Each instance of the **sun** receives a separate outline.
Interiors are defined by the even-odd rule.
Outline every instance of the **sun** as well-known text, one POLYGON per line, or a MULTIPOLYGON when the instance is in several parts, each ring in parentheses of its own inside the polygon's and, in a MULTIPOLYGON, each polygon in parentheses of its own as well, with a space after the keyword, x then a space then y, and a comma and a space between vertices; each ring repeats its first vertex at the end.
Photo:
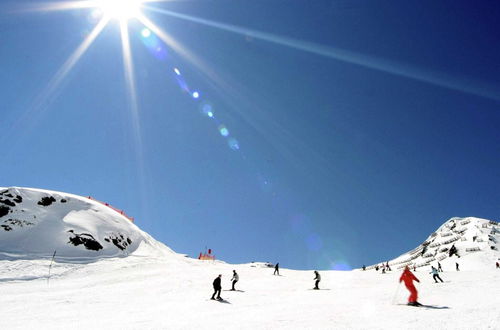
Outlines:
POLYGON ((97 0, 97 6, 102 12, 104 16, 122 21, 136 18, 141 15, 141 7, 144 0, 97 0))

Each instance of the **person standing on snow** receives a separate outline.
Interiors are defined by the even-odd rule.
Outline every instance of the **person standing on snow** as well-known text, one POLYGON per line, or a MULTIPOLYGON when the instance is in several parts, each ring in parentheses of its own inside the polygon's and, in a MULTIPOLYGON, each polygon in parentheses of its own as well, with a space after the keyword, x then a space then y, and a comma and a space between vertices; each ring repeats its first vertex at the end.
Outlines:
POLYGON ((410 270, 408 266, 406 266, 399 280, 400 284, 403 280, 404 281, 406 288, 410 291, 410 295, 408 299, 408 305, 415 306, 420 306, 421 304, 417 302, 418 297, 418 293, 413 283, 413 281, 415 281, 420 282, 410 270))
POLYGON ((235 291, 235 285, 239 280, 239 276, 235 270, 233 270, 233 276, 231 280, 232 282, 232 289, 230 290, 235 291))
POLYGON ((438 283, 437 279, 439 279, 442 283, 443 281, 440 277, 438 273, 438 271, 435 267, 431 266, 431 272, 429 273, 433 274, 433 278, 435 281, 435 283, 438 283))
POLYGON ((274 274, 272 275, 277 275, 275 274, 279 275, 279 264, 278 262, 275 266, 274 274))
POLYGON ((456 271, 459 271, 459 265, 456 261, 456 271))
POLYGON ((213 281, 213 284, 214 292, 211 298, 211 300, 215 300, 215 297, 217 293, 217 300, 222 300, 221 296, 220 298, 221 288, 221 279, 222 275, 220 273, 217 278, 213 281))
POLYGON ((439 272, 443 272, 440 262, 438 262, 438 270, 439 272))
POLYGON ((319 290, 319 285, 318 287, 320 280, 321 282, 321 277, 318 271, 315 270, 314 272, 315 276, 314 281, 315 279, 315 285, 314 289, 319 290))

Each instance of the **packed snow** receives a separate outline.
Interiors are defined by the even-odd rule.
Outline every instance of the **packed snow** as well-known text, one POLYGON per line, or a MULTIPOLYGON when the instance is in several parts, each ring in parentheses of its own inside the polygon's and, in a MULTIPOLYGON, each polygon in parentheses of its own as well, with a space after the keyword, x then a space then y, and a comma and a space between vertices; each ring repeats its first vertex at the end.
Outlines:
POLYGON ((44 190, 20 188, 0 188, 0 206, 7 206, 0 210, 0 279, 1 329, 169 329, 440 329, 498 329, 500 324, 499 293, 500 270, 494 267, 499 260, 499 228, 496 222, 475 218, 451 218, 417 248, 390 261, 391 271, 376 271, 372 265, 365 271, 319 271, 321 275, 320 290, 314 290, 313 271, 302 271, 280 268, 280 276, 274 275, 274 268, 264 262, 233 265, 220 261, 204 261, 188 258, 171 250, 142 231, 125 217, 109 207, 84 197, 44 190), (407 265, 416 268, 418 300, 428 307, 406 307, 408 292, 399 282, 400 268, 407 265), (209 300, 213 292, 212 281, 222 273, 222 301, 209 300), (435 284, 430 273, 430 265, 436 266, 439 260, 443 269, 440 275, 444 282, 435 284), (235 291, 230 291, 233 269, 241 276, 235 291), (450 249, 453 243, 458 251, 450 256, 450 249), (455 270, 457 261, 460 265, 460 271, 455 270))

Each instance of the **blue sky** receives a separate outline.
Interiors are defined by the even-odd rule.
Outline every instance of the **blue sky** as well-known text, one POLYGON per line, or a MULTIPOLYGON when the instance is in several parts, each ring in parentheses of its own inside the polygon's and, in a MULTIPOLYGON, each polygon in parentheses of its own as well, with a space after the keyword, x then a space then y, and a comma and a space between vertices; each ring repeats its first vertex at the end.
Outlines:
POLYGON ((1 49, 0 94, 2 99, 0 184, 57 190, 97 198, 122 209, 135 218, 137 225, 174 250, 195 257, 208 246, 217 257, 232 263, 266 261, 297 269, 346 269, 390 259, 415 247, 450 217, 476 216, 498 221, 500 206, 500 33, 500 4, 496 1, 456 1, 336 0, 256 0, 151 2, 141 11, 158 29, 144 30, 144 24, 134 18, 127 22, 133 75, 126 75, 118 20, 111 20, 76 62, 67 61, 102 19, 92 8, 55 11, 33 10, 33 2, 2 2, 0 7, 1 49), (166 34, 176 40, 176 44, 167 44, 166 34))

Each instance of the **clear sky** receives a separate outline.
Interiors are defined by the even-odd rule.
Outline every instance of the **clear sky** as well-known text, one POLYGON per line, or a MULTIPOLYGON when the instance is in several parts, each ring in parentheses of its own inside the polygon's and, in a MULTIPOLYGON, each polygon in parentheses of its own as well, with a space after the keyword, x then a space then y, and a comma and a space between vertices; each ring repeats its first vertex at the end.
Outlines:
POLYGON ((105 201, 135 217, 138 226, 174 250, 195 257, 208 246, 218 258, 234 264, 255 261, 279 262, 282 267, 301 269, 347 269, 390 259, 415 247, 450 217, 476 216, 499 221, 500 202, 500 1, 356 0, 192 0, 143 3, 141 19, 105 20, 113 10, 97 10, 92 2, 1 1, 0 6, 0 78, 2 155, 0 165, 0 186, 20 186, 64 191, 105 201))

